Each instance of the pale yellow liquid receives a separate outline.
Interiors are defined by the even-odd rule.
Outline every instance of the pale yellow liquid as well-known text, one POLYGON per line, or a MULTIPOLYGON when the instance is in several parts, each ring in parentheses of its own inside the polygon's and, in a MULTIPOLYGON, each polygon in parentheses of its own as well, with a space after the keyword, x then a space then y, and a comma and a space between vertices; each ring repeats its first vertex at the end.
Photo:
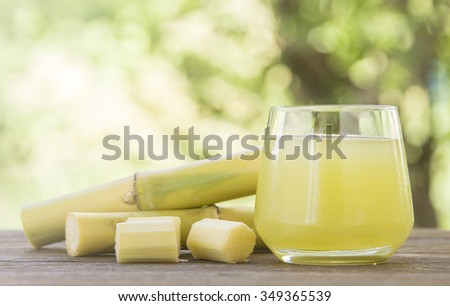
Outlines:
POLYGON ((286 156, 293 153, 294 146, 301 145, 301 138, 285 143, 285 149, 271 150, 276 156, 276 160, 271 160, 264 156, 258 185, 255 224, 258 234, 274 253, 283 261, 301 263, 315 263, 315 258, 306 258, 311 250, 311 256, 323 253, 325 257, 318 258, 318 262, 327 263, 353 262, 358 263, 384 261, 404 243, 410 233, 413 223, 413 215, 409 181, 403 148, 399 140, 383 138, 363 138, 347 137, 339 145, 340 150, 346 155, 348 159, 340 159, 335 153, 332 160, 325 157, 325 141, 314 146, 312 153, 323 153, 322 157, 314 162, 301 156, 295 160, 286 160, 286 156))

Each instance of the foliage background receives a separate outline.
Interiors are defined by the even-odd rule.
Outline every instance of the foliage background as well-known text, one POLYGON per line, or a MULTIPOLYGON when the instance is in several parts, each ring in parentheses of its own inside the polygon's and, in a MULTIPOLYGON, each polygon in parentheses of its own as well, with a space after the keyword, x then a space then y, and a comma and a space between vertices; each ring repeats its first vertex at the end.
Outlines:
POLYGON ((127 175, 139 169, 156 169, 182 163, 172 157, 165 161, 139 160, 135 153, 130 160, 105 161, 100 158, 105 152, 101 140, 108 134, 123 135, 123 127, 127 124, 136 135, 169 135, 177 125, 186 130, 193 125, 202 136, 212 132, 225 137, 231 134, 262 133, 270 105, 340 103, 370 103, 391 104, 399 106, 410 169, 417 225, 450 228, 450 150, 450 116, 448 70, 450 66, 450 7, 448 1, 417 0, 363 0, 281 0, 277 1, 249 0, 205 1, 189 0, 151 1, 145 0, 113 1, 25 0, 0 2, 0 228, 20 228, 20 209, 22 205, 127 175))

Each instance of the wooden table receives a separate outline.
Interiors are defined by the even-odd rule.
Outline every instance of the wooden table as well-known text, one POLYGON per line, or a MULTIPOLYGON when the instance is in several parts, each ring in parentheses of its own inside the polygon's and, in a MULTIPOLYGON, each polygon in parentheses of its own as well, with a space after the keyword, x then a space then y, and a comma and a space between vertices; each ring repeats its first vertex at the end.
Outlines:
POLYGON ((224 264, 193 259, 188 253, 181 256, 186 260, 177 264, 117 264, 113 255, 72 258, 67 255, 62 242, 39 250, 31 249, 22 232, 16 231, 0 231, 0 285, 450 285, 450 232, 427 229, 415 229, 405 245, 385 264, 362 266, 308 266, 292 265, 281 263, 270 252, 256 253, 251 256, 249 264, 224 264))

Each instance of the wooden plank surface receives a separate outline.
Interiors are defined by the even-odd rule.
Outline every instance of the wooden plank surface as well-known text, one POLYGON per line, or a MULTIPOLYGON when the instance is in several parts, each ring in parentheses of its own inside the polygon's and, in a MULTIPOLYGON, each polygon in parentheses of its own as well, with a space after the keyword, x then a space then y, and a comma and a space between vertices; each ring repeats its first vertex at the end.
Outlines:
POLYGON ((188 253, 181 256, 186 261, 176 264, 117 264, 113 255, 72 258, 67 255, 63 243, 56 244, 39 250, 31 249, 22 232, 16 231, 0 231, 0 285, 450 285, 450 232, 427 229, 415 229, 405 245, 385 264, 362 266, 303 266, 280 263, 270 252, 254 253, 247 264, 224 264, 193 259, 188 253))

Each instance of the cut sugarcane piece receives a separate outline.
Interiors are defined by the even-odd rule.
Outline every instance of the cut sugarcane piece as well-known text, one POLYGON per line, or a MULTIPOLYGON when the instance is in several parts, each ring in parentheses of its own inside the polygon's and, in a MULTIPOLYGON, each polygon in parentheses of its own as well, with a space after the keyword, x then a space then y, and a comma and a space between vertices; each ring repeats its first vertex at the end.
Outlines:
MULTIPOLYGON (((117 223, 116 228, 115 250, 117 262, 121 263, 136 262, 179 262, 179 238, 180 236, 176 221, 174 220, 176 217, 170 218, 156 219, 145 221, 117 223)), ((178 223, 180 222, 178 217, 178 223)))
POLYGON ((256 237, 254 232, 245 224, 241 222, 213 219, 206 218, 193 224, 187 240, 187 245, 194 258, 204 259, 228 263, 246 262, 253 251, 256 237))
POLYGON ((169 216, 181 217, 181 227, 180 234, 182 247, 186 247, 186 239, 193 223, 206 218, 218 218, 217 214, 217 210, 215 206, 181 210, 168 210, 116 213, 71 213, 67 216, 66 227, 66 247, 67 251, 70 256, 82 256, 114 252, 114 248, 116 228, 116 224, 127 221, 130 217, 146 217, 169 216))
POLYGON ((255 193, 259 166, 259 159, 250 158, 254 152, 242 152, 234 155, 230 159, 224 158, 216 160, 197 161, 185 166, 176 167, 160 171, 146 171, 138 172, 133 176, 121 179, 85 190, 33 204, 22 208, 22 222, 24 230, 30 244, 36 248, 64 240, 65 234, 65 220, 68 213, 73 212, 117 212, 147 210, 183 209, 199 207, 255 193))
MULTIPOLYGON (((242 222, 244 223, 254 231, 254 214, 255 210, 254 206, 249 206, 230 204, 216 204, 218 212, 219 219, 233 221, 242 222)), ((256 232, 256 241, 255 250, 267 250, 267 247, 256 232)))
POLYGON ((143 223, 155 221, 163 221, 167 220, 172 221, 175 223, 177 236, 176 239, 178 243, 177 247, 179 251, 181 248, 180 243, 181 245, 180 235, 181 221, 179 217, 163 216, 160 217, 131 217, 127 219, 127 222, 132 222, 143 223))

